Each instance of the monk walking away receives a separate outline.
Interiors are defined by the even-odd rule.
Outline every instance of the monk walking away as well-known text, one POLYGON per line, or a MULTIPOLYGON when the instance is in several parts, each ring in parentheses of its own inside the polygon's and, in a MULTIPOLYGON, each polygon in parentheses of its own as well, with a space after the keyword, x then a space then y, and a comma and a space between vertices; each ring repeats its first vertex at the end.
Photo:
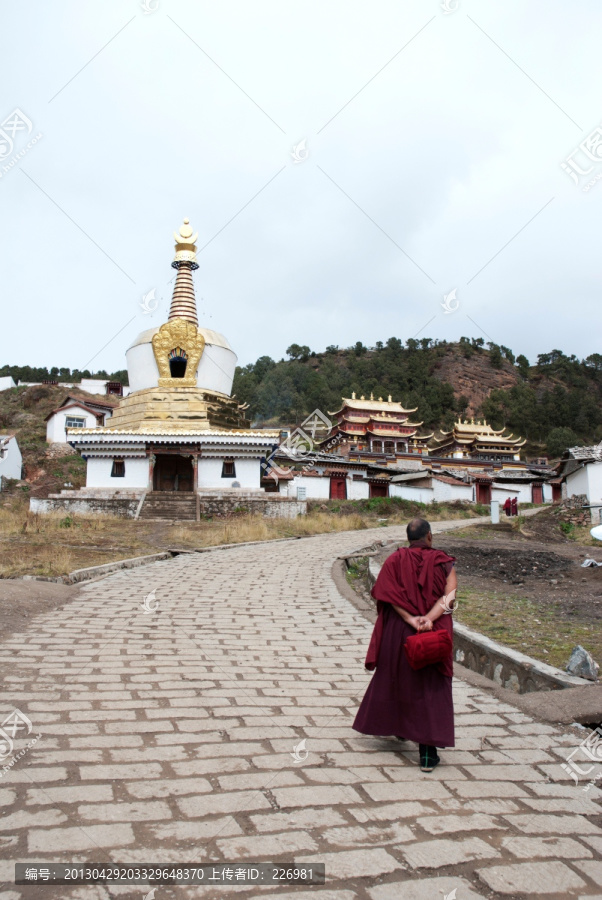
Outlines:
POLYGON ((440 760, 436 749, 455 746, 452 689, 452 616, 448 614, 453 608, 457 583, 454 558, 432 546, 433 536, 427 520, 416 518, 407 525, 408 547, 397 549, 385 562, 371 593, 377 604, 378 615, 365 662, 366 669, 375 670, 352 727, 365 735, 396 736, 400 740, 411 740, 419 744, 421 771, 431 772, 440 760))

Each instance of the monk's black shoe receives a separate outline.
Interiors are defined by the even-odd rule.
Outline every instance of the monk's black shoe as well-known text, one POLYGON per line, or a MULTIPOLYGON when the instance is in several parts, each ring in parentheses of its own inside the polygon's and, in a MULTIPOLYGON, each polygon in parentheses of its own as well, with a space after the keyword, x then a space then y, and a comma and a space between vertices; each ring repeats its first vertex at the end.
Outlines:
POLYGON ((440 759, 434 746, 419 744, 420 766, 422 772, 432 772, 439 763, 440 759))

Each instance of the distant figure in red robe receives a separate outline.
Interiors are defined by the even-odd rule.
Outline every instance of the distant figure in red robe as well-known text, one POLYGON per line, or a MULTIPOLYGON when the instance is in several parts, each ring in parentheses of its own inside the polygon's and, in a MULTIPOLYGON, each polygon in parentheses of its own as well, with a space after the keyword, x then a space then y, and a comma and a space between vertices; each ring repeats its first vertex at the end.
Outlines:
POLYGON ((455 746, 452 692, 453 661, 451 655, 443 662, 414 671, 410 666, 403 648, 407 638, 417 632, 444 629, 452 636, 453 629, 451 613, 457 582, 453 557, 432 547, 432 533, 429 523, 422 519, 413 519, 407 526, 409 548, 400 548, 386 559, 371 593, 377 604, 378 615, 365 663, 367 670, 376 670, 362 701, 353 725, 355 730, 368 735, 396 736, 401 740, 412 740, 419 744, 421 770, 430 771, 440 762, 436 747, 451 747, 455 746))
POLYGON ((515 497, 512 500, 512 515, 514 516, 518 516, 518 499, 519 498, 515 497))
POLYGON ((508 516, 508 517, 512 515, 512 501, 510 497, 507 497, 503 505, 503 507, 505 511, 506 516, 508 516))

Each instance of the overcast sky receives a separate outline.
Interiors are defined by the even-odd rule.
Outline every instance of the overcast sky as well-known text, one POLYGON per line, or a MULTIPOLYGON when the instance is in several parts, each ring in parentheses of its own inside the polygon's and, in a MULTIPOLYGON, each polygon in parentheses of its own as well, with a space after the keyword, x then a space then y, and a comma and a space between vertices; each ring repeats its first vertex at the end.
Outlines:
POLYGON ((173 232, 187 215, 200 237, 195 281, 201 323, 225 334, 243 365, 267 354, 280 359, 293 341, 313 348, 416 336, 455 340, 464 335, 492 339, 530 357, 556 347, 581 357, 600 351, 601 211, 602 181, 602 147, 595 132, 600 124, 600 43, 602 6, 594 0, 508 0, 391 0, 307 0, 303 2, 154 0, 120 0, 11 3, 3 1, 0 69, 0 229, 2 272, 0 363, 116 369, 125 367, 124 352, 138 332, 164 321, 171 296, 173 232), (159 306, 145 314, 140 301, 153 288, 159 306), (587 176, 576 173, 577 185, 561 166, 569 157, 587 176))

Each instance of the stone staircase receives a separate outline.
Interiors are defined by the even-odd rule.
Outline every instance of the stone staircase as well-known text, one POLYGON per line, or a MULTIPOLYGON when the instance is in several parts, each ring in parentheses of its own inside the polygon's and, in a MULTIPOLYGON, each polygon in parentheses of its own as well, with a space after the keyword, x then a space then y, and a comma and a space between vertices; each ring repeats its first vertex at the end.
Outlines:
POLYGON ((156 491, 147 493, 139 515, 139 519, 151 519, 196 521, 197 501, 195 492, 178 492, 156 491))

